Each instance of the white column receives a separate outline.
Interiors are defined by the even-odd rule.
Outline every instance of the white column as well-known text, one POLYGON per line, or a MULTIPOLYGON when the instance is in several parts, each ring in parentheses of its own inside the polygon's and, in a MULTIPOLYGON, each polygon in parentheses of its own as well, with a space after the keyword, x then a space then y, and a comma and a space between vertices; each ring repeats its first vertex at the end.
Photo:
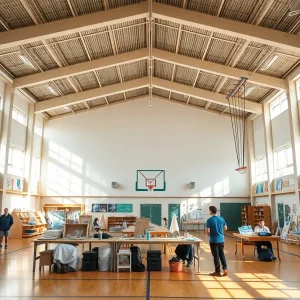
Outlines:
POLYGON ((253 179, 255 175, 255 168, 254 149, 254 142, 253 125, 253 121, 251 120, 247 120, 247 124, 248 148, 248 165, 249 179, 250 193, 250 197, 251 205, 255 205, 253 195, 253 179))
POLYGON ((34 104, 30 102, 29 106, 27 120, 26 142, 25 155, 25 162, 24 183, 24 191, 29 193, 28 194, 28 199, 30 202, 31 186, 31 177, 33 149, 34 135, 35 116, 34 109, 34 104))
POLYGON ((13 99, 13 89, 11 83, 5 83, 5 90, 3 102, 2 121, 1 135, 0 146, 1 144, 0 153, 0 165, 1 181, 1 185, 2 191, 0 199, 0 208, 2 213, 4 208, 8 206, 7 203, 5 203, 7 175, 8 165, 8 155, 10 142, 11 126, 12 119, 13 99))
POLYGON ((294 181, 295 179, 295 192, 298 208, 298 212, 300 211, 299 194, 299 186, 300 164, 300 128, 298 108, 298 104, 296 88, 296 81, 289 81, 289 93, 287 94, 288 104, 289 117, 291 137, 291 141, 293 157, 294 181))
POLYGON ((266 159, 268 175, 268 197, 271 204, 271 208, 272 222, 276 222, 276 211, 275 196, 271 194, 273 190, 274 180, 275 176, 274 169, 273 148, 272 130, 271 127, 270 107, 270 103, 267 103, 263 104, 263 119, 264 129, 265 139, 266 159))

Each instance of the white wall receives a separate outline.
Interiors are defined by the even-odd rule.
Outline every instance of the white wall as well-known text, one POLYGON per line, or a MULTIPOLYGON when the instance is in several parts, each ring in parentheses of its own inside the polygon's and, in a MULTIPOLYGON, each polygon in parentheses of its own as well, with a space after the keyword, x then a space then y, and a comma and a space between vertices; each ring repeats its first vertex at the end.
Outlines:
MULTIPOLYGON (((165 203, 180 203, 181 200, 171 199, 149 199, 143 200, 143 196, 148 196, 148 192, 135 192, 136 169, 164 169, 166 173, 166 181, 167 187, 165 192, 155 192, 154 197, 165 196, 216 196, 215 190, 217 183, 229 181, 229 187, 225 186, 220 196, 249 196, 248 175, 241 175, 235 171, 237 165, 230 119, 163 101, 154 101, 153 107, 149 107, 147 101, 134 101, 126 104, 118 105, 51 121, 45 124, 42 167, 42 194, 55 195, 69 195, 126 196, 141 196, 133 199, 102 200, 106 203, 135 203, 134 215, 139 214, 139 204, 143 201, 165 203), (111 189, 111 181, 117 181, 120 185, 119 189, 111 189), (191 189, 186 186, 191 181, 196 181, 196 189, 191 189)), ((81 201, 87 205, 87 211, 90 211, 90 205, 101 200, 92 199, 74 199, 70 201, 81 201)), ((44 198, 42 203, 69 201, 58 198, 44 198)))

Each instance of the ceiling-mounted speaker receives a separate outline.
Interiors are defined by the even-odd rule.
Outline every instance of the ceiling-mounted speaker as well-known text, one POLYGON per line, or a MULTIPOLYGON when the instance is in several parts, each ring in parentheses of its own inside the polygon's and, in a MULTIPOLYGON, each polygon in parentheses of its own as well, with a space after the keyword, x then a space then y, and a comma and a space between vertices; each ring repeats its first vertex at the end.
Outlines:
POLYGON ((195 182, 190 182, 189 185, 190 188, 195 188, 195 182))
POLYGON ((117 188, 118 187, 118 183, 116 182, 112 182, 112 188, 117 188))

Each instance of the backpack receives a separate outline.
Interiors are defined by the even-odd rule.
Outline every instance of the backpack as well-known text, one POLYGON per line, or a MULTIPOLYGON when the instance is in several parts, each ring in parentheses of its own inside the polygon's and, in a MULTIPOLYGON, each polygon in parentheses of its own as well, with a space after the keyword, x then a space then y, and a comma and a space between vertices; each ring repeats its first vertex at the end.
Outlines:
POLYGON ((258 232, 258 236, 272 236, 272 234, 268 232, 258 232))
POLYGON ((262 248, 258 256, 259 260, 262 261, 273 261, 273 255, 270 249, 268 247, 267 249, 263 248, 262 248))
POLYGON ((132 246, 131 248, 130 246, 131 256, 131 264, 132 272, 144 272, 145 270, 145 266, 146 265, 142 264, 142 260, 141 255, 140 248, 136 246, 132 246))

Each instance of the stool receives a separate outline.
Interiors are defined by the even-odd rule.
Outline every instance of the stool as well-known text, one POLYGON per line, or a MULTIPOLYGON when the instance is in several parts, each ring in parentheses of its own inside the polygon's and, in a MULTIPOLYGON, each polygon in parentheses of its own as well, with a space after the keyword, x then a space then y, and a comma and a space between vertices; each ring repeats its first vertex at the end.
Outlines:
POLYGON ((120 252, 118 253, 117 254, 117 272, 119 272, 119 269, 129 269, 130 273, 131 271, 131 252, 120 252), (128 256, 129 260, 129 264, 123 265, 118 264, 120 263, 120 256, 128 256))
POLYGON ((39 271, 41 271, 41 267, 43 267, 43 272, 44 270, 44 266, 49 266, 49 270, 51 273, 51 267, 53 263, 53 254, 54 250, 46 250, 41 252, 40 253, 40 260, 39 271))

